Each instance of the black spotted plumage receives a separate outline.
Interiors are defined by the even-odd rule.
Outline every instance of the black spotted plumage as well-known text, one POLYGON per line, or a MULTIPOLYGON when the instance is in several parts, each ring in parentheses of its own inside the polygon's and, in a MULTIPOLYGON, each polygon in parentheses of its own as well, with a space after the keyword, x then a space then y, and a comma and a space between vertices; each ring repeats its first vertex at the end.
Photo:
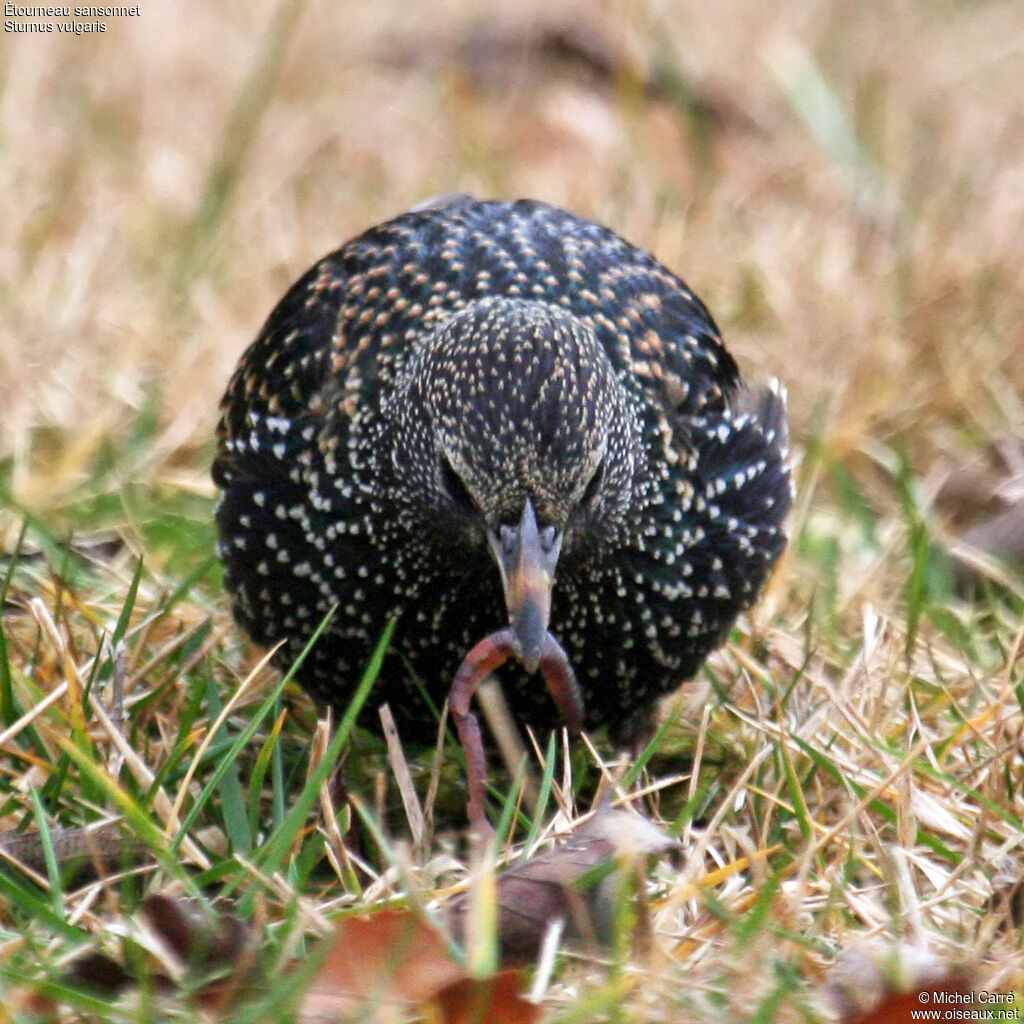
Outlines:
MULTIPOLYGON (((467 650, 510 618, 489 538, 517 523, 528 497, 540 530, 561 537, 548 626, 576 670, 590 727, 608 724, 621 736, 645 723, 657 698, 689 678, 757 595, 786 541, 782 523, 791 503, 783 396, 775 386, 748 392, 706 308, 684 283, 648 254, 601 227, 539 202, 480 202, 460 197, 378 225, 319 262, 288 291, 239 365, 224 396, 214 476, 223 493, 217 512, 219 547, 237 620, 262 645, 286 640, 279 661, 293 660, 331 605, 338 612, 302 671, 302 683, 320 701, 344 706, 388 618, 397 616, 397 630, 372 703, 389 702, 405 739, 432 741, 437 727, 410 675, 415 672, 439 707, 467 650)), ((511 660, 500 671, 508 701, 520 723, 549 728, 558 715, 542 681, 511 660)))

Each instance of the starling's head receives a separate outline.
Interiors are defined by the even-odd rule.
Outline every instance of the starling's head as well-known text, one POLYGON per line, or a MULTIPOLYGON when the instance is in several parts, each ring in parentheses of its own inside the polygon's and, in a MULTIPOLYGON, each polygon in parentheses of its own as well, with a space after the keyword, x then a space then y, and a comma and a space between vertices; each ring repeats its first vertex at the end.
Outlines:
POLYGON ((552 303, 490 296, 453 315, 424 340, 396 393, 392 414, 405 420, 399 436, 418 435, 405 451, 396 450, 394 471, 403 479, 403 492, 420 507, 420 522, 440 539, 458 536, 490 551, 500 574, 511 624, 525 668, 535 669, 547 628, 556 563, 564 552, 600 542, 612 535, 630 503, 639 445, 637 424, 626 395, 607 356, 587 323, 552 303))

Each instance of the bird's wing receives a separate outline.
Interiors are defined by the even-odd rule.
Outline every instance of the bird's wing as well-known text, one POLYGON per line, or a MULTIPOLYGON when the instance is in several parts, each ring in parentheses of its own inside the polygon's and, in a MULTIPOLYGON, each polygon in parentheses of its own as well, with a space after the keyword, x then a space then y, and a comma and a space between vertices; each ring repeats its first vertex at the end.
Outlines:
POLYGON ((219 441, 237 440, 270 419, 297 420, 317 413, 320 392, 330 371, 331 341, 344 292, 344 276, 339 274, 336 260, 331 256, 320 261, 290 289, 271 314, 259 335, 244 354, 231 378, 221 403, 221 415, 217 434, 219 441))

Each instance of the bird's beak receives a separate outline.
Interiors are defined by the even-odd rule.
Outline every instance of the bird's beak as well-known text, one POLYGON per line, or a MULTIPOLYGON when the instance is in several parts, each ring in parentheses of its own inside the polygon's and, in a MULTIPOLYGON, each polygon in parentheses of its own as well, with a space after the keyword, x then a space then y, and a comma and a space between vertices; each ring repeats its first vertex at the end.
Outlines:
POLYGON ((509 620, 518 658, 529 674, 537 670, 548 627, 554 571, 561 547, 561 535, 554 527, 538 528, 532 504, 528 497, 518 526, 503 526, 489 534, 489 541, 500 572, 509 620))

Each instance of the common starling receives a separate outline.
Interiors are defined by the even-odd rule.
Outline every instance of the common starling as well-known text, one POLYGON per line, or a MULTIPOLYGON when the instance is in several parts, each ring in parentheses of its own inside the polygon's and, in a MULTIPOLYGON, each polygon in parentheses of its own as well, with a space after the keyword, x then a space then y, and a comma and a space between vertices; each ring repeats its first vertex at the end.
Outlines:
POLYGON ((691 677, 755 598, 786 543, 782 524, 791 504, 784 394, 774 383, 755 392, 745 387, 705 305, 654 257, 602 227, 540 202, 482 202, 460 196, 415 209, 359 236, 314 265, 284 296, 237 367, 224 396, 213 475, 223 492, 217 511, 220 551, 238 622, 261 645, 285 641, 277 660, 290 664, 331 607, 337 611, 301 670, 301 683, 319 702, 342 707, 389 618, 398 622, 374 696, 389 703, 404 738, 427 742, 436 734, 436 714, 457 675, 452 706, 470 765, 471 819, 482 825, 483 753, 468 701, 481 677, 498 665, 511 712, 520 723, 543 729, 558 721, 551 697, 533 676, 539 666, 561 711, 574 727, 609 725, 620 740, 640 733, 657 699, 691 677))

